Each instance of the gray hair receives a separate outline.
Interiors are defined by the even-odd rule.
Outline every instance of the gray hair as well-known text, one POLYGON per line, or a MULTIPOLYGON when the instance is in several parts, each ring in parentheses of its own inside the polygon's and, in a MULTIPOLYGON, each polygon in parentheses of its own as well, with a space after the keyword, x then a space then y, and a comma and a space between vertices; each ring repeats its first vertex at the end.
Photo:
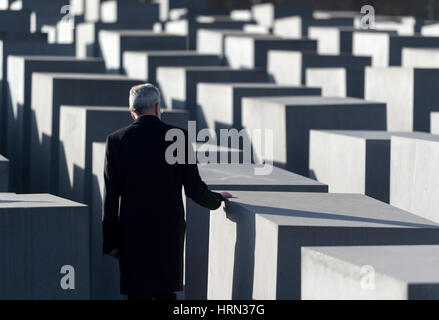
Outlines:
POLYGON ((160 104, 160 93, 159 89, 151 84, 147 83, 132 87, 130 91, 129 103, 130 107, 130 111, 131 111, 138 115, 142 114, 145 111, 153 109, 157 103, 160 104))

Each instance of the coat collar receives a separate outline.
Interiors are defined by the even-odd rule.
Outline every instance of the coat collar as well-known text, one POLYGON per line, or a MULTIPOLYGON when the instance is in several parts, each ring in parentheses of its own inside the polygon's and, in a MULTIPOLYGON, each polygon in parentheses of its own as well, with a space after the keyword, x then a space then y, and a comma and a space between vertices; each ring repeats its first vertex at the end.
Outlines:
POLYGON ((142 115, 135 120, 133 124, 141 124, 146 123, 144 124, 160 123, 161 121, 159 118, 153 115, 142 115))

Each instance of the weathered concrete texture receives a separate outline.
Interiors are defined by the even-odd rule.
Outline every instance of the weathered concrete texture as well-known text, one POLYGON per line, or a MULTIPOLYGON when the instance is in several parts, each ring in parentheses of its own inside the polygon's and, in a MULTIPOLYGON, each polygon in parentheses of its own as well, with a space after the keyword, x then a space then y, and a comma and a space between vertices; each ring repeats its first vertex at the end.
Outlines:
POLYGON ((252 6, 252 12, 253 16, 257 23, 266 26, 273 26, 276 19, 284 17, 295 16, 301 16, 305 18, 311 18, 313 13, 313 9, 311 5, 303 4, 280 4, 264 3, 262 4, 257 4, 252 6))
POLYGON ((199 83, 197 89, 198 93, 197 100, 197 126, 200 128, 207 128, 215 130, 219 140, 220 129, 227 129, 234 128, 240 130, 242 129, 241 112, 242 97, 272 96, 319 95, 321 94, 321 89, 315 87, 291 86, 286 86, 269 83, 199 83))
MULTIPOLYGON (((242 125, 249 130, 258 129, 271 131, 275 140, 272 145, 272 151, 274 163, 298 174, 308 176, 309 134, 309 129, 374 130, 386 130, 386 108, 385 104, 352 98, 320 97, 305 96, 301 97, 277 97, 243 98, 242 103, 242 125)), ((272 153, 259 143, 254 145, 254 150, 260 159, 265 159, 272 153)))
POLYGON ((402 48, 405 47, 439 47, 439 37, 424 37, 419 35, 415 36, 401 36, 388 33, 375 33, 358 31, 353 33, 353 54, 361 56, 367 55, 372 57, 372 66, 377 67, 400 66, 402 61, 402 48))
POLYGON ((390 203, 395 206, 431 220, 439 222, 439 215, 437 209, 439 203, 437 179, 434 178, 439 170, 438 164, 439 154, 439 136, 435 135, 426 135, 421 137, 392 137, 391 148, 391 172, 390 195, 390 203))
POLYGON ((74 73, 89 72, 94 72, 96 73, 105 72, 105 66, 102 60, 97 58, 77 59, 72 57, 50 56, 8 56, 8 64, 7 85, 9 89, 7 103, 7 154, 11 161, 11 190, 21 193, 28 192, 30 157, 31 98, 31 81, 33 72, 70 72, 74 73))
POLYGON ((406 47, 402 49, 402 66, 405 67, 431 68, 439 68, 439 48, 414 48, 406 47))
POLYGON ((208 299, 301 299, 301 247, 306 246, 410 245, 439 244, 439 225, 432 222, 363 195, 354 194, 262 192, 234 191, 234 197, 226 205, 211 213, 210 222, 208 299))
POLYGON ((387 104, 387 126, 389 131, 419 131, 430 132, 430 111, 439 111, 439 92, 436 80, 439 75, 439 69, 425 69, 396 67, 378 68, 367 67, 365 74, 365 98, 369 100, 380 101, 387 104))
POLYGON ((306 86, 321 87, 323 96, 342 97, 349 97, 364 98, 364 81, 365 73, 364 68, 334 68, 328 67, 324 68, 306 68, 306 86))
POLYGON ((8 90, 6 78, 8 73, 7 57, 10 55, 42 55, 40 54, 49 55, 71 56, 74 55, 72 46, 68 45, 48 44, 46 35, 39 33, 32 33, 34 34, 8 32, 4 33, 0 32, 0 151, 4 153, 6 150, 6 144, 7 138, 6 134, 7 122, 7 118, 6 99, 8 90))
POLYGON ((118 23, 112 23, 90 22, 80 23, 76 26, 75 33, 75 39, 76 55, 78 58, 91 57, 97 57, 102 56, 102 54, 98 39, 98 35, 101 30, 109 30, 134 29, 132 30, 143 29, 152 30, 154 23, 146 21, 141 23, 132 22, 118 23))
POLYGON ((159 67, 157 70, 157 82, 161 90, 163 101, 167 108, 178 109, 191 109, 191 119, 196 119, 197 84, 201 82, 207 82, 211 83, 220 82, 267 82, 267 75, 262 69, 248 70, 238 70, 227 67, 217 66, 219 67, 159 67))
MULTIPOLYGON (((255 175, 255 168, 259 167, 258 165, 248 164, 238 164, 234 165, 226 164, 199 165, 200 174, 211 190, 233 190, 232 194, 237 190, 268 191, 301 192, 327 192, 327 186, 315 181, 275 167, 269 175, 255 175)), ((209 237, 210 211, 198 205, 189 199, 186 199, 186 220, 187 224, 186 235, 185 291, 185 299, 207 299, 207 294, 209 255, 209 237)))
POLYGON ((391 136, 423 137, 428 135, 424 133, 403 133, 380 131, 354 131, 332 130, 311 130, 310 137, 309 171, 312 178, 329 185, 329 192, 342 193, 361 193, 385 202, 389 202, 390 192, 390 162, 391 136))
POLYGON ((88 211, 86 206, 47 194, 34 194, 20 195, 9 193, 2 193, 0 197, 0 222, 2 238, 0 253, 4 258, 0 260, 0 283, 0 299, 34 299, 38 300, 67 299, 89 299, 89 232, 88 211), (74 289, 63 289, 62 286, 70 279, 70 284, 74 283, 74 289), (72 269, 63 269, 64 265, 72 269))
POLYGON ((109 107, 61 106, 60 110, 59 127, 59 151, 58 194, 63 197, 83 203, 90 204, 90 195, 92 160, 92 146, 93 142, 104 142, 109 134, 121 128, 129 125, 133 121, 126 107, 109 107))
POLYGON ((124 72, 131 78, 147 81, 151 83, 156 83, 156 71, 159 66, 217 66, 221 64, 219 56, 212 54, 203 54, 196 51, 124 51, 123 56, 124 72))
POLYGON ((313 27, 332 27, 336 28, 345 27, 353 27, 354 22, 354 18, 350 17, 324 18, 326 19, 303 18, 300 16, 291 16, 289 17, 281 18, 275 20, 273 30, 274 35, 289 38, 298 39, 310 36, 309 30, 313 27))
POLYGON ((8 159, 7 159, 1 155, 0 156, 0 192, 7 192, 9 189, 10 164, 8 159))
POLYGON ((434 134, 438 134, 439 136, 439 112, 432 112, 430 116, 430 133, 434 134))
POLYGON ((123 65, 123 51, 148 50, 186 50, 186 38, 187 37, 163 33, 156 33, 152 31, 142 30, 103 30, 99 32, 99 42, 102 56, 105 61, 107 70, 114 72, 119 72, 123 65))
POLYGON ((273 50, 268 52, 268 72, 275 82, 280 84, 299 85, 306 83, 306 69, 313 67, 336 67, 359 68, 363 68, 371 65, 371 61, 370 57, 357 57, 349 54, 331 55, 321 55, 311 52, 277 51, 273 50))
POLYGON ((199 16, 197 17, 192 17, 188 19, 183 19, 170 21, 165 24, 165 31, 189 37, 188 38, 188 49, 193 50, 197 48, 198 44, 198 40, 197 31, 201 29, 228 30, 242 30, 244 25, 249 21, 240 21, 232 19, 228 16, 199 16))
POLYGON ((49 192, 57 194, 58 188, 58 181, 59 125, 59 110, 61 105, 112 106, 122 106, 127 104, 130 87, 141 83, 140 81, 132 80, 120 75, 88 74, 58 73, 33 73, 32 84, 32 98, 31 149, 30 156, 32 160, 30 164, 30 191, 49 192))
POLYGON ((302 248, 301 257, 302 281, 302 299, 321 300, 351 300, 355 299, 362 300, 439 300, 439 279, 437 271, 439 266, 439 245, 415 245, 413 246, 364 246, 342 247, 308 247, 302 248))
POLYGON ((283 50, 306 51, 316 51, 317 47, 317 43, 315 40, 303 39, 285 39, 268 35, 250 35, 242 34, 240 35, 228 35, 225 39, 225 57, 228 64, 233 68, 244 68, 249 69, 257 67, 266 68, 267 66, 267 55, 269 50, 283 50))
POLYGON ((101 9, 100 13, 101 15, 100 20, 105 23, 113 23, 134 22, 132 21, 143 22, 149 21, 154 22, 159 21, 159 4, 136 1, 118 0, 105 0, 101 5, 101 9))

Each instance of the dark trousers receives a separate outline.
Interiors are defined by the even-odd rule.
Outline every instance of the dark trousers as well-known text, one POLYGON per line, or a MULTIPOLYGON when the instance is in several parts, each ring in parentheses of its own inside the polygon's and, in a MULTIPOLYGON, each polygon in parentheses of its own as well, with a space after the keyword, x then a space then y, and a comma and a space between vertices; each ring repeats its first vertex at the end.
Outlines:
POLYGON ((161 301, 176 300, 176 294, 173 292, 169 293, 151 294, 139 294, 141 295, 136 294, 132 295, 128 294, 128 300, 137 301, 152 301, 150 300, 161 301))

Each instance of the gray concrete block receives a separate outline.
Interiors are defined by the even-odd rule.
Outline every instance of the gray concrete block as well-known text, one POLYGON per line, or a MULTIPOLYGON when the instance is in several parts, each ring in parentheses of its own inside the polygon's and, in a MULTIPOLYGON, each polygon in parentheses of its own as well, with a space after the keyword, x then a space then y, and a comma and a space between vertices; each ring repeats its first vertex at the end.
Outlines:
POLYGON ((41 190, 41 192, 50 192, 56 194, 58 190, 58 181, 59 127, 59 110, 61 105, 109 106, 119 107, 127 104, 130 87, 141 83, 140 81, 132 80, 120 75, 90 74, 56 73, 33 73, 32 84, 32 98, 31 149, 30 156, 32 160, 30 164, 30 191, 41 190))
POLYGON ((273 51, 268 52, 268 72, 275 82, 280 84, 299 85, 306 83, 306 69, 313 67, 338 67, 361 68, 371 65, 371 61, 370 57, 357 57, 349 54, 331 55, 320 55, 316 53, 310 52, 284 51, 273 51))
POLYGON ((202 13, 207 11, 209 4, 208 0, 154 0, 152 1, 160 4, 160 20, 164 21, 172 18, 172 13, 173 9, 178 9, 187 8, 191 14, 197 14, 202 13))
POLYGON ((7 154, 11 161, 11 190, 21 193, 28 191, 30 159, 30 139, 31 117, 31 84, 33 72, 80 72, 105 72, 105 66, 102 60, 97 58, 77 59, 72 57, 52 56, 9 56, 7 62, 8 66, 7 83, 8 88, 7 107, 7 154))
POLYGON ((156 71, 159 66, 217 66, 221 64, 219 56, 212 54, 203 54, 196 51, 124 51, 123 56, 124 72, 131 78, 147 81, 151 83, 156 83, 156 71))
POLYGON ((227 67, 217 66, 219 67, 159 67, 157 70, 157 81, 162 93, 164 103, 167 108, 178 109, 187 109, 191 110, 191 118, 196 119, 197 84, 201 82, 207 82, 211 83, 218 82, 266 82, 267 78, 266 74, 262 69, 248 70, 238 70, 227 67))
POLYGON ((313 9, 311 5, 305 4, 281 4, 265 3, 260 4, 256 4, 252 6, 252 13, 254 18, 257 22, 259 24, 267 26, 273 26, 275 20, 278 18, 293 16, 298 16, 307 17, 311 18, 313 13, 313 9))
POLYGON ((438 273, 437 275, 439 246, 435 245, 415 245, 413 246, 364 246, 342 247, 308 247, 302 248, 301 259, 302 263, 301 267, 302 299, 321 300, 421 300, 435 300, 439 299, 438 273))
POLYGON ((159 4, 155 3, 141 2, 136 0, 132 1, 122 0, 107 0, 101 3, 100 20, 105 23, 116 23, 131 22, 135 21, 142 22, 149 21, 154 22, 159 21, 159 4))
POLYGON ((198 94, 197 99, 197 127, 204 128, 214 129, 219 139, 220 129, 227 129, 234 128, 242 130, 241 111, 242 97, 273 96, 320 95, 321 91, 319 88, 286 86, 269 83, 199 83, 197 90, 198 94))
POLYGON ((309 38, 317 40, 317 52, 320 54, 330 54, 337 55, 341 53, 352 53, 352 43, 354 28, 347 27, 315 26, 310 26, 308 30, 308 34, 309 38))
POLYGON ((402 66, 405 67, 430 68, 435 68, 439 67, 439 48, 417 48, 404 47, 402 50, 402 66))
POLYGON ((310 177, 329 185, 329 192, 340 193, 361 193, 385 202, 389 202, 390 196, 390 162, 391 136, 423 137, 428 135, 423 133, 403 133, 380 131, 354 131, 332 130, 310 130, 309 167, 310 177))
POLYGON ((269 50, 280 50, 311 51, 316 51, 317 47, 317 43, 315 40, 303 39, 287 39, 276 37, 269 35, 252 35, 243 34, 239 35, 227 35, 225 39, 225 57, 228 64, 233 68, 244 68, 249 69, 257 67, 266 68, 267 66, 267 55, 269 50))
POLYGON ((7 57, 10 55, 42 55, 53 55, 70 56, 74 55, 73 49, 70 45, 48 44, 46 35, 39 33, 34 33, 30 34, 24 33, 15 33, 11 32, 1 33, 0 31, 0 67, 0 93, 0 151, 4 153, 6 150, 6 142, 7 138, 6 134, 7 112, 6 106, 7 104, 6 99, 8 91, 6 78, 8 73, 7 57))
POLYGON ((99 42, 102 56, 105 61, 106 65, 108 71, 119 72, 123 66, 123 51, 149 50, 186 50, 186 37, 163 33, 156 33, 152 31, 140 30, 103 30, 99 32, 99 42))
POLYGON ((365 73, 365 99, 379 101, 387 104, 387 127, 389 131, 419 131, 430 132, 430 112, 435 111, 439 111, 438 107, 439 103, 439 92, 437 84, 435 80, 439 74, 439 70, 435 69, 413 68, 394 67, 382 68, 367 67, 365 73))
POLYGON ((307 68, 305 73, 306 77, 306 86, 320 87, 322 91, 322 96, 345 97, 349 97, 364 98, 364 83, 365 73, 364 68, 350 68, 352 67, 338 68, 326 67, 320 68, 307 68))
MULTIPOLYGON (((273 142, 273 160, 275 164, 302 175, 308 176, 309 160, 309 130, 314 129, 372 130, 386 130, 386 108, 385 104, 353 98, 298 96, 300 97, 275 97, 243 98, 242 105, 242 125, 249 130, 257 129, 264 130, 270 130, 275 138, 273 142)), ((254 150, 261 159, 266 158, 267 154, 260 144, 254 145, 254 150)))
POLYGON ((291 17, 280 18, 275 20, 273 30, 273 34, 277 36, 288 38, 298 39, 310 36, 309 29, 313 27, 333 27, 337 28, 342 27, 353 27, 354 21, 354 17, 344 17, 322 18, 317 19, 308 17, 304 18, 300 16, 289 16, 291 17))
POLYGON ((101 30, 106 30, 135 29, 145 29, 152 30, 154 23, 146 21, 139 23, 136 22, 112 23, 90 22, 80 23, 76 26, 75 35, 75 45, 76 55, 78 58, 93 57, 97 57, 102 56, 101 50, 98 39, 98 35, 101 30))
POLYGON ((376 67, 399 66, 401 65, 403 47, 417 47, 421 48, 432 47, 439 47, 439 37, 415 36, 401 36, 388 33, 375 33, 358 31, 353 33, 353 54, 362 56, 367 55, 372 57, 372 66, 376 67))
POLYGON ((201 53, 218 55, 223 59, 225 52, 225 40, 226 36, 231 35, 241 35, 246 33, 242 30, 234 30, 226 29, 228 30, 208 29, 199 29, 197 32, 197 43, 196 50, 201 53))
POLYGON ((439 218, 437 207, 439 203, 437 195, 437 179, 434 178, 439 170, 438 166, 439 152, 439 135, 426 135, 419 137, 392 137, 391 148, 391 165, 390 204, 413 213, 419 216, 438 222, 439 218))
POLYGON ((301 299, 301 247, 308 246, 406 245, 439 244, 439 225, 432 222, 363 195, 355 194, 262 192, 242 191, 234 191, 234 198, 211 214, 210 222, 208 299, 301 299))
MULTIPOLYGON (((199 165, 200 174, 211 190, 233 190, 232 193, 239 190, 290 192, 327 192, 327 186, 315 181, 275 167, 269 176, 258 176, 254 174, 254 169, 258 166, 251 164, 209 164, 207 165, 199 165)), ((187 224, 186 235, 185 291, 185 299, 207 299, 209 255, 209 234, 210 214, 209 210, 198 205, 189 199, 186 199, 186 220, 187 224)))
POLYGON ((439 112, 432 112, 430 116, 430 133, 435 134, 439 134, 439 112))
POLYGON ((233 30, 242 31, 243 27, 249 21, 241 21, 235 20, 227 16, 199 16, 195 17, 191 17, 186 19, 182 19, 170 21, 165 23, 165 30, 168 32, 183 35, 188 37, 188 49, 193 50, 197 49, 198 43, 197 45, 198 40, 197 31, 201 29, 226 30, 233 30))
POLYGON ((8 159, 7 159, 1 155, 0 156, 0 192, 7 192, 9 189, 10 164, 8 159))
POLYGON ((24 300, 34 299, 39 300, 66 300, 89 299, 89 223, 87 206, 47 194, 34 194, 20 195, 3 192, 0 196, 0 224, 2 232, 2 244, 0 253, 4 258, 0 260, 0 283, 0 298, 11 300, 19 299, 24 300), (72 277, 69 285, 74 285, 74 289, 63 289, 61 285, 65 276, 72 277), (64 271, 62 266, 71 266, 73 270, 64 271))
POLYGON ((109 107, 61 106, 59 117, 59 151, 58 194, 63 197, 83 203, 90 204, 90 194, 92 163, 92 144, 95 142, 104 142, 109 134, 132 123, 132 119, 127 107, 109 107))

